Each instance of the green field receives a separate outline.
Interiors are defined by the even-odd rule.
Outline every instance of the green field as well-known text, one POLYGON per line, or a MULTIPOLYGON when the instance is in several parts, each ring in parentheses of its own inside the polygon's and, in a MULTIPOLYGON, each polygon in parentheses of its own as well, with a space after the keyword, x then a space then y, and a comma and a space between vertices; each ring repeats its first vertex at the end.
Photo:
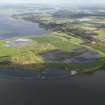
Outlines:
MULTIPOLYGON (((95 70, 101 67, 102 67, 103 64, 105 60, 105 58, 104 60, 105 54, 99 51, 89 47, 83 44, 83 43, 82 39, 78 37, 76 38, 72 36, 64 34, 65 33, 57 32, 51 32, 46 35, 38 36, 23 37, 21 38, 26 38, 34 40, 32 41, 34 42, 28 45, 14 46, 7 46, 5 45, 6 41, 12 41, 16 39, 18 39, 18 37, 14 38, 2 39, 0 41, 0 67, 5 68, 13 67, 13 68, 17 66, 18 65, 22 67, 31 69, 36 70, 36 68, 39 69, 44 69, 46 64, 47 66, 47 68, 63 69, 85 71, 91 70, 95 70), (100 59, 96 60, 96 61, 84 64, 71 64, 67 63, 61 64, 57 64, 55 61, 57 60, 50 60, 50 62, 45 60, 40 54, 43 53, 50 52, 48 51, 61 50, 65 52, 65 53, 72 52, 72 51, 77 48, 86 48, 90 50, 96 51, 97 52, 101 55, 100 59), (8 63, 9 62, 11 63, 8 63)), ((60 57, 59 59, 61 59, 60 57)))

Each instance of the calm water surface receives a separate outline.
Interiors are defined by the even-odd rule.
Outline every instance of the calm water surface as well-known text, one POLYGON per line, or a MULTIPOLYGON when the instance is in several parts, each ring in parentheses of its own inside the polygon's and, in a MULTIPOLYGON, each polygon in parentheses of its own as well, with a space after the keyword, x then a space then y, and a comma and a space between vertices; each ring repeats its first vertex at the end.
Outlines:
POLYGON ((0 79, 0 105, 105 105, 105 71, 98 71, 91 75, 87 75, 85 74, 73 77, 69 79, 53 80, 43 80, 25 79, 0 79))
POLYGON ((39 24, 37 23, 33 23, 20 20, 16 20, 11 18, 11 14, 12 15, 14 14, 0 13, 0 38, 5 38, 17 36, 28 35, 39 35, 47 33, 47 32, 48 31, 43 28, 39 27, 39 24))

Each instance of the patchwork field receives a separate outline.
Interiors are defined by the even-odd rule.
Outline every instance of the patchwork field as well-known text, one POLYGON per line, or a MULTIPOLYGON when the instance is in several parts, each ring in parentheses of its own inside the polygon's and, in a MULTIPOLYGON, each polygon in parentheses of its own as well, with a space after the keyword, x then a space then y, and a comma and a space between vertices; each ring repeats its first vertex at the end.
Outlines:
MULTIPOLYGON (((104 27, 105 29, 104 17, 105 17, 102 12, 97 13, 97 11, 88 10, 88 12, 84 12, 76 10, 63 10, 49 9, 51 10, 45 9, 39 9, 25 10, 22 6, 22 9, 17 10, 16 13, 9 17, 12 19, 11 24, 13 24, 12 21, 16 22, 14 25, 10 26, 10 30, 1 29, 0 33, 1 37, 0 42, 0 73, 4 75, 9 74, 10 76, 12 75, 18 77, 24 77, 24 75, 26 75, 30 77, 38 78, 55 77, 73 75, 83 72, 92 72, 104 68, 105 60, 105 44, 104 46, 105 40, 105 32, 104 27), (19 27, 23 26, 18 32, 17 27, 17 25, 19 29, 19 27), (14 32, 14 30, 15 25, 16 26, 16 30, 14 32), (23 23, 27 22, 27 24, 26 25, 23 23), (24 34, 23 31, 27 31, 24 34), (24 24, 22 24, 18 23, 20 22, 24 24), (14 33, 11 32, 13 31, 14 33)), ((4 19, 3 24, 5 23, 6 25, 6 21, 4 19)), ((4 18, 0 21, 2 22, 4 18)))
POLYGON ((47 69, 50 70, 50 69, 67 70, 86 71, 95 70, 101 67, 102 67, 103 64, 105 60, 105 54, 99 51, 89 47, 85 45, 81 38, 77 37, 77 38, 74 37, 61 32, 49 32, 47 35, 37 36, 24 37, 24 36, 20 38, 20 37, 13 38, 3 39, 0 40, 0 68, 6 68, 6 69, 10 68, 14 68, 15 69, 18 65, 18 67, 23 68, 27 70, 34 70, 38 71, 47 69), (27 42, 31 40, 33 42, 29 43, 27 42))

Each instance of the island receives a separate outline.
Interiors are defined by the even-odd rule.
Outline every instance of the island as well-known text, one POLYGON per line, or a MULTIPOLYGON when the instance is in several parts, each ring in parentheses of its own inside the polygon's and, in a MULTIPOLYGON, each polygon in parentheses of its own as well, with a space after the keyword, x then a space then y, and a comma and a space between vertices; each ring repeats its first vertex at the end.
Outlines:
POLYGON ((0 39, 0 66, 1 72, 7 71, 12 73, 13 76, 23 76, 25 71, 29 75, 30 73, 33 78, 40 78, 45 79, 43 78, 58 77, 65 77, 74 75, 83 72, 92 72, 100 69, 104 67, 105 61, 105 45, 102 43, 105 43, 105 15, 102 15, 105 11, 85 10, 88 12, 83 12, 80 10, 67 10, 69 9, 59 10, 54 9, 50 8, 52 9, 37 10, 33 12, 22 13, 20 14, 15 14, 11 16, 12 19, 17 20, 26 21, 39 24, 39 27, 45 28, 48 32, 48 33, 41 35, 36 36, 32 35, 26 35, 28 36, 23 35, 19 36, 0 39), (22 73, 18 72, 22 70, 22 73))

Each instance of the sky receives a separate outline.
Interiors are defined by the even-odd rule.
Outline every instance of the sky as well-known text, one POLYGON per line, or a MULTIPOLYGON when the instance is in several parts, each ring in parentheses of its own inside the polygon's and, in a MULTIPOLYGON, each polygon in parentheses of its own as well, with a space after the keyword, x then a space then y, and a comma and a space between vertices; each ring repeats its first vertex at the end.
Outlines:
POLYGON ((0 0, 0 4, 3 3, 38 3, 51 4, 60 4, 58 5, 67 4, 78 4, 76 5, 83 4, 105 4, 105 0, 0 0))

